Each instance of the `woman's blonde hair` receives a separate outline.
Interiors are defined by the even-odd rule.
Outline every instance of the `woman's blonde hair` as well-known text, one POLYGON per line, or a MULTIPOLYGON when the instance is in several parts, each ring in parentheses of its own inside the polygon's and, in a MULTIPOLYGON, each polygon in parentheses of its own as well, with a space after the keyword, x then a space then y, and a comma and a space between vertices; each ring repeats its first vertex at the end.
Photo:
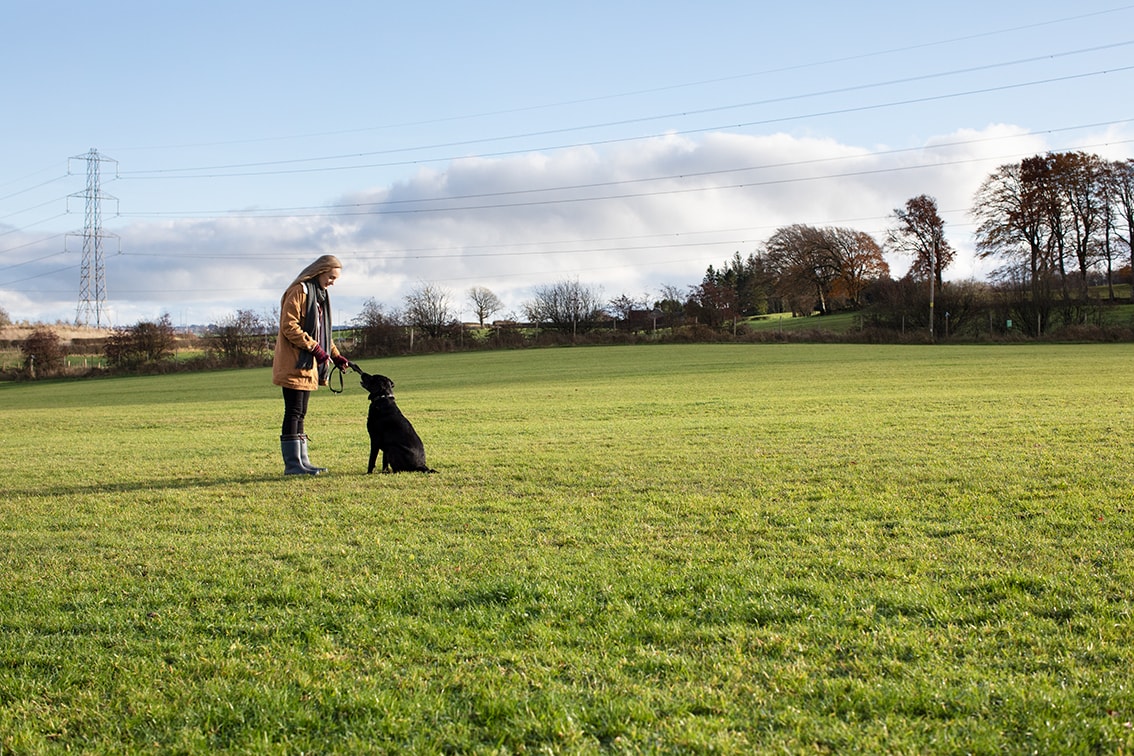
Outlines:
POLYGON ((288 289, 298 283, 308 281, 313 279, 332 269, 341 269, 342 265, 338 258, 333 255, 328 254, 320 257, 306 267, 289 286, 288 289))

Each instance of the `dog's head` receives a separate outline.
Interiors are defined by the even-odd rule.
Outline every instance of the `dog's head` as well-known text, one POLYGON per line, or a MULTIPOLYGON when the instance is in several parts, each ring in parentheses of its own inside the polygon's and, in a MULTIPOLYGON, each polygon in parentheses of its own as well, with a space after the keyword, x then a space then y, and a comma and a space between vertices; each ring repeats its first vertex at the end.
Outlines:
POLYGON ((362 387, 369 392, 371 399, 383 396, 393 396, 394 381, 384 375, 360 373, 360 382, 362 387))

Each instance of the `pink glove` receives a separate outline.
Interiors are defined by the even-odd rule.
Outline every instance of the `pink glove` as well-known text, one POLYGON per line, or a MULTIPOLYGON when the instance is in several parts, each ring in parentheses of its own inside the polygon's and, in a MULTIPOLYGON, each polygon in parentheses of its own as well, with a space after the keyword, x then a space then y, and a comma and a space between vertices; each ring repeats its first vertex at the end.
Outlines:
POLYGON ((345 372, 349 368, 350 364, 349 360, 345 356, 339 355, 333 355, 331 358, 335 366, 345 372))
POLYGON ((328 355, 321 345, 316 344, 314 348, 311 351, 315 359, 319 365, 324 365, 329 359, 328 355))

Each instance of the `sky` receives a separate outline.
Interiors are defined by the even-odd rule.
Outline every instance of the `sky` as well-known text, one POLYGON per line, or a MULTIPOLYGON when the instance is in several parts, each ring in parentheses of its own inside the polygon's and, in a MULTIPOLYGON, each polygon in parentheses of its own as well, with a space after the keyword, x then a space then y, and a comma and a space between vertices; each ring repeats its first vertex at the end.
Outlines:
MULTIPOLYGON (((329 252, 344 263, 332 293, 337 324, 349 324, 371 300, 389 314, 404 308, 406 295, 427 286, 444 294, 455 317, 474 320, 468 289, 487 287, 504 302, 496 318, 519 317, 538 288, 570 280, 593 288, 605 302, 623 295, 652 305, 666 286, 684 291, 700 283, 707 269, 758 251, 777 228, 797 223, 855 228, 884 241, 895 210, 922 193, 935 198, 957 257, 947 279, 985 278, 996 264, 973 253, 973 193, 997 167, 1052 150, 1084 150, 1114 161, 1134 157, 1134 5, 1113 0, 909 3, 616 0, 441 2, 241 0, 3 0, 0 98, 0 307, 15 321, 123 326, 168 315, 177 326, 213 323, 246 309, 271 319, 287 284, 313 259, 329 252), (105 301, 96 313, 81 304, 98 301, 96 260, 84 278, 84 248, 101 248, 105 301)), ((903 276, 911 260, 887 253, 892 275, 903 276)))

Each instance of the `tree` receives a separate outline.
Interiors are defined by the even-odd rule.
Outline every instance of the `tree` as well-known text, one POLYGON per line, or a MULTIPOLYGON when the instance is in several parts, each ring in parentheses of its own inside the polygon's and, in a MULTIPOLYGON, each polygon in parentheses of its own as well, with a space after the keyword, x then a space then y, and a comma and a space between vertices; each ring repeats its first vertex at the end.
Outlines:
POLYGON ((104 350, 109 365, 116 367, 134 367, 148 363, 155 363, 173 356, 175 352, 176 340, 169 313, 165 313, 157 322, 141 321, 131 327, 118 329, 111 333, 106 342, 104 350))
POLYGON ((1022 288, 1015 304, 1023 317, 1019 319, 1029 328, 1034 321, 1040 334, 1047 325, 1053 303, 1053 286, 1056 268, 1052 228, 1050 224, 1052 197, 1043 159, 1028 158, 1018 164, 1003 164, 984 180, 974 196, 972 214, 978 225, 975 234, 978 253, 982 258, 998 257, 1007 261, 1006 267, 997 273, 998 277, 1022 288))
POLYGON ((246 366, 262 359, 268 350, 267 335, 268 325, 261 316, 250 310, 238 310, 237 312, 221 318, 212 331, 211 348, 221 356, 225 363, 234 366, 246 366))
POLYGON ((176 337, 171 321, 170 315, 166 313, 157 322, 141 321, 133 327, 135 348, 146 362, 155 362, 171 357, 175 354, 176 337))
POLYGON ((1125 240, 1121 234, 1122 220, 1121 192, 1122 162, 1106 162, 1104 166, 1103 220, 1103 226, 1100 257, 1105 269, 1105 278, 1108 290, 1108 299, 1112 301, 1116 300, 1115 284, 1116 268, 1125 240))
POLYGON ((905 208, 896 208, 893 213, 898 225, 888 231, 887 239, 890 246, 897 251, 914 256, 914 262, 910 272, 912 278, 929 281, 929 335, 932 340, 935 335, 935 294, 943 289, 943 270, 952 263, 955 254, 945 238, 943 221, 938 213, 936 199, 923 194, 907 201, 905 208))
POLYGON ((1016 267, 999 273, 1008 279, 1025 283, 1027 299, 1017 303, 1023 310, 1029 327, 1034 321, 1037 334, 1046 330, 1056 303, 1060 301, 1066 322, 1081 322, 1086 315, 1089 275, 1103 260, 1109 263, 1114 253, 1110 247, 1112 229, 1121 241, 1122 178, 1115 168, 1096 156, 1081 152, 1065 152, 1027 157, 1017 165, 1002 166, 984 182, 974 198, 973 215, 978 219, 977 246, 982 256, 1002 256, 1016 267), (1056 298, 1054 288, 1057 283, 1060 296, 1056 298), (1119 227, 1111 229, 1116 218, 1119 227), (1077 298, 1079 306, 1070 306, 1077 298))
POLYGON ((11 325, 12 322, 9 313, 2 307, 0 307, 0 327, 5 326, 11 325))
POLYGON ((922 194, 907 201, 904 207, 895 209, 892 213, 898 224, 887 232, 887 245, 895 251, 912 256, 914 260, 911 270, 917 280, 928 280, 931 275, 937 290, 941 289, 943 282, 943 271, 953 263, 956 254, 945 238, 944 222, 938 213, 936 200, 928 195, 922 194))
POLYGON ((65 360, 65 352, 61 345, 59 336, 53 330, 41 328, 32 332, 19 347, 24 357, 24 365, 30 377, 47 376, 54 374, 63 368, 65 360))
POLYGON ((866 233, 846 228, 819 228, 798 224, 777 230, 765 245, 766 264, 776 280, 774 293, 790 303, 793 312, 808 314, 815 308, 824 313, 829 312, 837 301, 844 301, 857 308, 861 306, 861 295, 870 280, 888 275, 889 269, 882 255, 880 246, 866 233))
POLYGON ((734 333, 739 313, 736 293, 733 288, 718 283, 707 277, 700 285, 691 288, 689 300, 686 305, 686 311, 711 328, 723 328, 730 323, 734 333))
POLYGON ((684 309, 682 291, 675 285, 663 285, 659 292, 659 297, 654 304, 654 309, 660 313, 665 327, 673 327, 679 323, 684 309))
POLYGON ((1068 243, 1077 267, 1077 286, 1081 300, 1085 303, 1088 296, 1088 272, 1100 258, 1106 224, 1108 185, 1107 163, 1097 156, 1082 152, 1065 152, 1050 154, 1049 159, 1067 216, 1066 226, 1068 243))
POLYGON ((732 258, 719 270, 710 265, 701 285, 709 284, 712 289, 728 288, 732 291, 733 307, 742 315, 761 315, 767 313, 769 308, 769 296, 773 289, 773 278, 768 269, 767 261, 763 256, 752 254, 742 259, 739 252, 735 252, 732 258))
POLYGON ((826 312, 830 284, 838 274, 838 267, 825 251, 825 243, 821 229, 806 225, 797 224, 778 229, 765 244, 766 257, 776 280, 775 293, 790 305, 791 312, 808 316, 817 307, 822 312, 826 312))
POLYGON ((1126 245, 1129 258, 1131 277, 1131 301, 1134 302, 1134 158, 1112 164, 1112 174, 1113 178, 1112 189, 1116 202, 1115 212, 1118 217, 1116 232, 1120 240, 1126 245))
POLYGON ((841 227, 826 229, 827 242, 833 254, 839 261, 840 273, 832 283, 831 293, 834 298, 844 298, 856 309, 862 306, 862 295, 871 282, 889 277, 889 267, 883 257, 881 248, 874 238, 865 232, 841 227))
POLYGON ((591 328, 602 313, 599 292, 576 281, 564 280, 554 284, 535 288, 533 299, 525 303, 523 307, 526 317, 534 323, 576 335, 581 326, 584 330, 591 328))
POLYGON ((433 338, 441 336, 454 319, 449 303, 450 292, 430 284, 423 283, 405 296, 405 317, 407 324, 420 329, 433 338))
POLYGON ((362 312, 354 319, 353 324, 357 329, 355 347, 359 354, 368 356, 397 353, 403 341, 403 327, 400 315, 396 312, 386 313, 382 305, 371 297, 364 301, 362 312))
POLYGON ((644 309, 645 303, 644 298, 636 298, 624 293, 609 302, 608 307, 611 313, 615 316, 616 320, 629 324, 635 311, 644 309))
POLYGON ((504 308, 503 302, 490 290, 484 287, 473 287, 468 290, 468 296, 479 325, 483 328, 487 319, 504 308))

